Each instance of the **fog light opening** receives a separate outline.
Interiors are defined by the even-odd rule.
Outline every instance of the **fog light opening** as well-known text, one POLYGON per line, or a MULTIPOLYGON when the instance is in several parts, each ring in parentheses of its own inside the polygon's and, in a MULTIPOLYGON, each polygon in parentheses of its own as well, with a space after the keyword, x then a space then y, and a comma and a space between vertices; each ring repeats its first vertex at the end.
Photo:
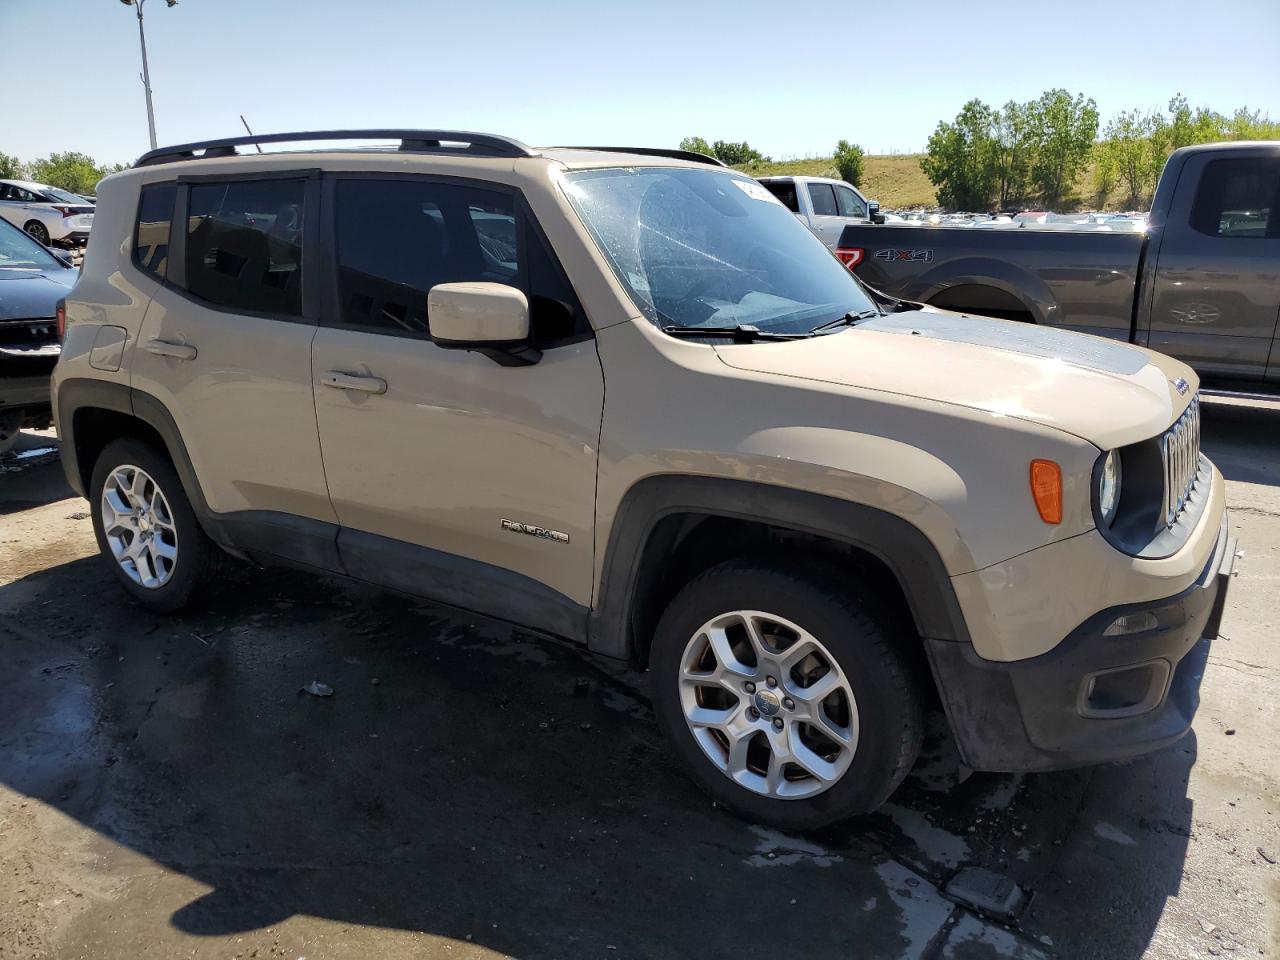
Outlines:
POLYGON ((1081 716, 1099 718, 1118 718, 1132 716, 1147 712, 1158 706, 1165 698, 1171 674, 1171 667, 1168 661, 1161 659, 1134 666, 1099 672, 1086 677, 1081 685, 1079 709, 1081 716))
POLYGON ((1116 618, 1104 632, 1104 637, 1117 637, 1140 633, 1156 629, 1159 625, 1158 617, 1149 611, 1140 611, 1141 612, 1127 614, 1116 618))

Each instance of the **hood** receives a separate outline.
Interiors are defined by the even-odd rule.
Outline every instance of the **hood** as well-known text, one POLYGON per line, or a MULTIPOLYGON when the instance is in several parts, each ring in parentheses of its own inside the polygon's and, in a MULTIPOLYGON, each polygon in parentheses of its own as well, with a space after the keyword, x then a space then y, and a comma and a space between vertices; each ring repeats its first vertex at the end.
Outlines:
POLYGON ((41 270, 0 270, 0 321, 20 319, 35 319, 54 318, 57 301, 66 297, 78 278, 78 271, 71 269, 50 269, 41 270))
POLYGON ((1092 336, 1016 322, 968 316, 927 308, 867 321, 836 334, 791 342, 716 346, 721 361, 738 369, 810 380, 933 400, 1033 422, 1071 433, 1106 450, 1152 437, 1166 429, 1190 402, 1199 380, 1186 365, 1145 349, 1092 336))

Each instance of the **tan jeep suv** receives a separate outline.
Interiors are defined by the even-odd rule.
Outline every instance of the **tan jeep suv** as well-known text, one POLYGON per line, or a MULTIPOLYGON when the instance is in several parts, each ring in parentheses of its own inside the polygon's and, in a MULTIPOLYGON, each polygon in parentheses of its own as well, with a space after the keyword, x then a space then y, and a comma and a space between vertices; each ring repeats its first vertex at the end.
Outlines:
POLYGON ((532 148, 503 137, 442 131, 332 131, 205 142, 154 151, 102 183, 83 275, 65 303, 63 351, 53 380, 68 479, 90 500, 97 538, 112 573, 136 600, 162 611, 185 605, 221 551, 262 564, 290 563, 463 607, 647 667, 656 714, 692 775, 712 796, 753 818, 803 829, 877 807, 907 773, 919 748, 923 711, 940 701, 965 762, 977 770, 1039 770, 1130 756, 1168 744, 1188 730, 1231 567, 1222 475, 1199 452, 1197 377, 1183 364, 1133 346, 1026 325, 956 315, 885 297, 865 287, 761 185, 702 156, 653 149, 532 148), (237 155, 237 145, 359 139, 399 145, 237 155))

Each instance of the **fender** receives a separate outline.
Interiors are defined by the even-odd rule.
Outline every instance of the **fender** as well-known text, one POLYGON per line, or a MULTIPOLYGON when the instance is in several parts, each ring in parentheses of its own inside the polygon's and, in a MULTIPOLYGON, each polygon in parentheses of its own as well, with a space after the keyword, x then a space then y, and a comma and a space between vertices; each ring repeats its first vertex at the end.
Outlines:
POLYGON ((926 302, 949 288, 964 285, 975 285, 991 287, 1011 296, 1025 305, 1037 324, 1057 326, 1060 309, 1056 300, 1046 284, 1037 275, 1005 261, 984 257, 966 257, 944 262, 920 275, 912 282, 909 299, 926 302))
POLYGON ((57 395, 58 420, 63 468, 71 487, 83 497, 89 496, 83 480, 74 433, 74 413, 81 408, 99 408, 128 415, 150 426, 159 436, 180 479, 183 489, 202 528, 218 545, 237 556, 259 554, 330 572, 343 572, 336 553, 337 525, 263 510, 219 515, 209 507, 178 427, 168 409, 154 396, 123 384, 76 377, 60 383, 57 395))
POLYGON ((902 518, 868 506, 815 493, 743 480, 692 476, 664 475, 639 480, 626 494, 615 515, 588 630, 588 644, 594 652, 625 659, 634 652, 633 616, 645 548, 657 524, 666 517, 686 513, 751 521, 818 536, 862 549, 881 560, 896 578, 905 595, 918 632, 923 638, 969 642, 969 635, 947 571, 936 549, 920 530, 902 518))

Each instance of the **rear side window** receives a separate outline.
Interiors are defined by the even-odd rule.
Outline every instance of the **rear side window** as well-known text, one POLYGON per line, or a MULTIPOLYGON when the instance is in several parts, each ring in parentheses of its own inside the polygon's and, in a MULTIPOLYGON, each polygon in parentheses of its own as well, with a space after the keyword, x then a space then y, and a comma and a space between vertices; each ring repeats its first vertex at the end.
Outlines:
POLYGON ((1215 160, 1207 163, 1201 176, 1191 214, 1191 227, 1201 233, 1216 237, 1261 239, 1279 234, 1280 219, 1275 211, 1277 196, 1280 192, 1280 161, 1261 158, 1215 160))
POLYGON ((212 305, 240 311, 288 316, 301 315, 303 221, 305 182, 301 180, 235 181, 223 183, 200 182, 190 186, 186 248, 187 291, 212 305))
POLYGON ((434 285, 447 282, 484 281, 520 285, 520 256, 514 199, 509 194, 468 186, 427 181, 341 179, 335 185, 335 237, 338 268, 338 307, 343 325, 404 334, 428 336, 427 294, 434 285))
POLYGON ((867 216, 866 205, 853 190, 847 187, 835 186, 835 191, 840 216, 856 218, 863 218, 867 216))
POLYGON ((162 280, 166 277, 171 223, 176 195, 176 182, 145 185, 141 189, 134 239, 133 259, 136 265, 145 272, 162 280))
POLYGON ((785 206, 793 212, 799 212, 798 198, 794 182, 764 182, 763 186, 771 193, 785 206))
POLYGON ((821 216, 837 216, 837 207, 833 190, 831 184, 819 184, 809 183, 808 187, 814 214, 821 216))

